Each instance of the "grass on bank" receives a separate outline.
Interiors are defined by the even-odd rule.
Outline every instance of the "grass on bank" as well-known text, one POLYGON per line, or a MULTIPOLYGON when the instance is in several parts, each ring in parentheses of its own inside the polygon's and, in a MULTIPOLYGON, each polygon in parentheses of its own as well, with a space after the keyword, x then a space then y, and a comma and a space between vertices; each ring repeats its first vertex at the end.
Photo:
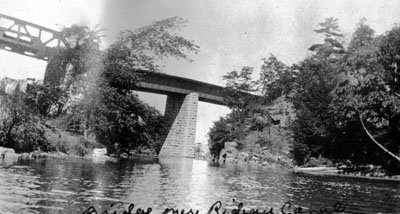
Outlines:
POLYGON ((54 128, 59 126, 55 121, 49 121, 53 128, 54 129, 46 128, 45 131, 45 137, 49 144, 49 152, 59 152, 64 153, 70 155, 74 155, 82 157, 91 153, 94 148, 103 148, 102 144, 97 143, 94 138, 85 139, 81 134, 66 131, 59 128, 54 128))

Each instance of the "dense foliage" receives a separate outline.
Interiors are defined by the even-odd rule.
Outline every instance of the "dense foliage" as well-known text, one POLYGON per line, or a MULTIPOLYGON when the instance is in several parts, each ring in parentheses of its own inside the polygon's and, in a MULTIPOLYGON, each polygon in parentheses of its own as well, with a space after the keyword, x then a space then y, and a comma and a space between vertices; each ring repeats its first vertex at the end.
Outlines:
MULTIPOLYGON (((390 174, 399 173, 400 169, 399 161, 388 154, 388 150, 398 156, 400 152, 398 119, 399 93, 397 79, 399 74, 397 70, 398 60, 400 39, 399 28, 395 27, 384 35, 375 37, 372 29, 362 19, 358 26, 346 51, 339 41, 328 36, 325 42, 334 41, 330 44, 326 44, 325 50, 317 50, 313 56, 299 64, 299 78, 295 79, 298 86, 295 95, 294 103, 296 107, 298 117, 294 124, 294 132, 296 139, 293 152, 294 157, 298 164, 304 164, 312 157, 323 156, 340 163, 345 163, 349 165, 362 165, 371 164, 381 166, 390 174), (386 151, 374 144, 373 140, 368 137, 362 125, 361 120, 365 123, 369 132, 373 133, 373 138, 382 144, 386 151)), ((332 18, 330 25, 336 25, 332 18)))
MULTIPOLYGON (((282 95, 287 96, 294 106, 296 111, 296 118, 290 127, 293 134, 293 143, 291 153, 295 163, 299 165, 306 165, 311 162, 315 164, 325 162, 327 157, 331 162, 351 166, 356 166, 369 164, 382 167, 388 174, 400 174, 399 158, 400 154, 400 87, 399 81, 400 51, 400 27, 396 26, 386 33, 380 36, 374 36, 374 30, 369 27, 364 19, 358 24, 350 42, 346 44, 335 18, 328 18, 314 31, 322 37, 324 42, 310 46, 309 50, 312 54, 302 61, 290 67, 280 62, 273 56, 265 60, 260 73, 260 78, 255 86, 260 94, 266 98, 265 104, 269 104, 282 95), (367 136, 367 130, 371 135, 367 136), (361 122, 365 124, 364 128, 361 122)), ((216 122, 210 133, 211 150, 218 150, 225 142, 233 140, 236 136, 232 134, 231 128, 245 132, 246 128, 256 124, 254 120, 232 117, 237 114, 237 109, 233 108, 232 113, 216 122), (250 124, 244 125, 243 121, 248 121, 250 124)), ((259 104, 243 102, 247 104, 240 112, 252 112, 242 116, 251 118, 255 111, 251 106, 259 106, 259 104)), ((235 83, 242 84, 239 80, 235 78, 235 83)), ((235 100, 246 99, 235 97, 235 100)), ((227 74, 232 77, 232 72, 227 74)), ((228 81, 228 86, 233 84, 228 81)), ((230 94, 227 99, 232 99, 230 94)))
POLYGON ((228 115, 215 122, 209 133, 210 139, 210 151, 213 156, 219 157, 221 151, 224 147, 226 142, 230 142, 235 141, 238 149, 240 150, 244 148, 245 144, 256 143, 260 145, 271 144, 269 136, 260 134, 265 128, 269 128, 274 122, 266 105, 270 103, 281 95, 287 95, 291 90, 292 69, 277 59, 275 56, 271 55, 268 59, 263 59, 263 64, 260 71, 258 80, 252 80, 253 68, 244 66, 240 72, 236 71, 229 72, 223 77, 226 82, 226 89, 225 100, 227 104, 232 110, 228 115), (248 137, 252 132, 257 132, 256 137, 252 137, 252 142, 245 142, 250 139, 248 137))
POLYGON ((11 95, 0 91, 0 146, 12 148, 17 152, 31 152, 35 150, 41 150, 48 151, 48 144, 44 136, 44 130, 39 117, 35 116, 34 112, 25 103, 29 102, 30 97, 16 89, 11 95))
POLYGON ((294 140, 293 155, 298 164, 304 164, 312 157, 317 157, 322 154, 325 147, 330 145, 327 140, 330 136, 330 131, 334 124, 331 117, 332 113, 329 110, 329 106, 332 100, 332 91, 337 85, 337 77, 340 72, 340 60, 343 54, 343 46, 340 41, 341 36, 335 19, 331 18, 320 24, 321 29, 315 30, 317 33, 324 34, 324 43, 311 46, 309 50, 315 53, 294 67, 298 70, 295 82, 295 86, 294 95, 292 100, 296 110, 297 118, 294 122, 293 126, 294 140))

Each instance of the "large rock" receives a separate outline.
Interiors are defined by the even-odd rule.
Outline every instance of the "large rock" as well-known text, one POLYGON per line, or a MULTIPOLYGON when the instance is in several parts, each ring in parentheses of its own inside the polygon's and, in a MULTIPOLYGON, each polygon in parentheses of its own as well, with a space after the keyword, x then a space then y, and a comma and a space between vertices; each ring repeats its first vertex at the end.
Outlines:
POLYGON ((284 129, 288 128, 295 118, 296 116, 294 107, 292 103, 287 100, 286 96, 281 96, 273 102, 271 106, 267 107, 270 113, 272 118, 277 121, 278 120, 280 121, 279 126, 284 129))
MULTIPOLYGON (((270 116, 271 116, 274 123, 260 131, 252 131, 243 139, 243 148, 240 150, 237 149, 239 143, 235 142, 226 142, 224 147, 221 151, 219 161, 224 160, 223 156, 226 155, 226 162, 257 164, 265 166, 290 166, 292 161, 290 157, 290 149, 292 142, 292 134, 290 128, 289 128, 292 122, 296 117, 293 104, 288 101, 285 96, 281 96, 269 106, 265 107, 270 116)), ((261 117, 265 117, 265 115, 261 115, 261 117)))
POLYGON ((0 159, 8 159, 6 160, 13 159, 18 159, 19 155, 15 153, 14 149, 2 147, 0 147, 0 159))

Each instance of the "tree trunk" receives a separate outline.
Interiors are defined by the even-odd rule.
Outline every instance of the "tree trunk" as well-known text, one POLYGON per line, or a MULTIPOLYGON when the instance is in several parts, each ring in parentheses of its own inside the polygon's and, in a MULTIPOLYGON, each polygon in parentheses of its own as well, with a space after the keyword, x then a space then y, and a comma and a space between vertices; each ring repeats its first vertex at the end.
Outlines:
POLYGON ((363 127, 363 128, 367 134, 378 147, 379 147, 384 151, 390 155, 397 160, 400 161, 400 157, 397 156, 385 148, 375 140, 368 130, 366 128, 364 124, 360 113, 360 120, 363 127))

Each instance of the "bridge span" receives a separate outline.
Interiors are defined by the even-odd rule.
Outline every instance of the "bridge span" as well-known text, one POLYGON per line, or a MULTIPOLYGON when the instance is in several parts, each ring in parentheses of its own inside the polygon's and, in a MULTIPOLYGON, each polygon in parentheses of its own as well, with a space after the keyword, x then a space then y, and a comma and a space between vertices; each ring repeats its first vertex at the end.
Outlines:
POLYGON ((220 105, 226 105, 224 99, 224 95, 225 87, 220 86, 199 81, 187 78, 180 77, 167 74, 163 73, 147 72, 141 72, 141 80, 138 86, 140 91, 168 95, 197 93, 199 96, 199 101, 220 105))
MULTIPOLYGON (((169 131, 159 155, 162 156, 185 157, 194 158, 194 150, 197 116, 198 102, 201 101, 221 105, 225 105, 224 98, 224 87, 186 78, 160 73, 141 71, 141 79, 138 85, 138 91, 148 92, 167 95, 167 100, 165 112, 165 116, 168 121, 168 125, 169 131)), ((51 58, 58 48, 65 48, 66 43, 60 32, 37 25, 29 22, 5 15, 0 14, 0 49, 47 61, 51 58)))

